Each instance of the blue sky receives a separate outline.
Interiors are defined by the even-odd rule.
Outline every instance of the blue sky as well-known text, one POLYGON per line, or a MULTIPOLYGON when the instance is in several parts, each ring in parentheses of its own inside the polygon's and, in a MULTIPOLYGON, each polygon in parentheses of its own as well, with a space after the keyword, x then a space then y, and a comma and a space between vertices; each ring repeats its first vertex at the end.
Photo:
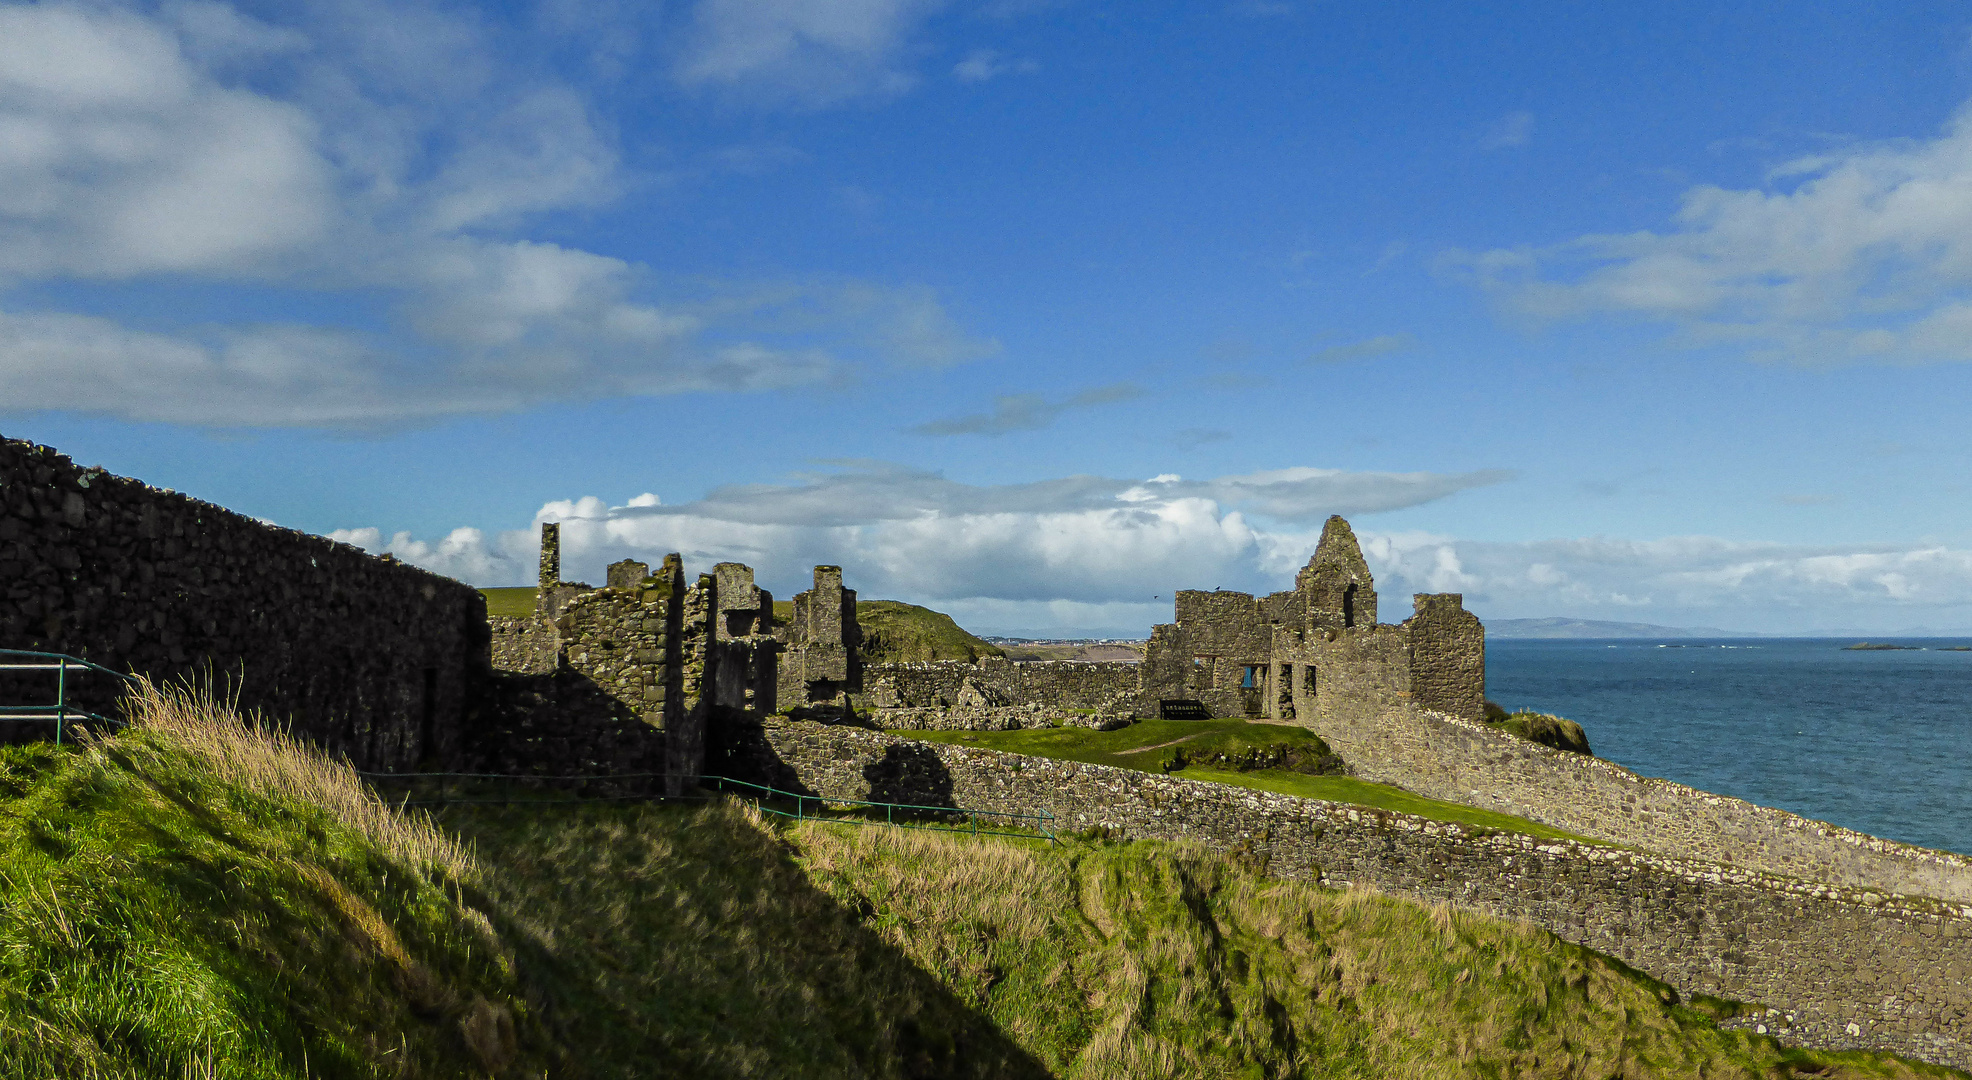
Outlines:
POLYGON ((1972 19, 1960 5, 1402 5, 881 0, 697 0, 665 4, 207 3, 0 4, 0 432, 292 527, 335 535, 487 586, 531 580, 535 524, 563 520, 569 576, 598 580, 605 561, 683 551, 693 569, 736 557, 786 596, 815 562, 839 562, 862 593, 931 603, 983 631, 1138 632, 1167 617, 1173 588, 1283 588, 1332 511, 1352 517, 1386 593, 1459 590, 1484 618, 1558 615, 1788 632, 1972 626, 1972 434, 1972 19))

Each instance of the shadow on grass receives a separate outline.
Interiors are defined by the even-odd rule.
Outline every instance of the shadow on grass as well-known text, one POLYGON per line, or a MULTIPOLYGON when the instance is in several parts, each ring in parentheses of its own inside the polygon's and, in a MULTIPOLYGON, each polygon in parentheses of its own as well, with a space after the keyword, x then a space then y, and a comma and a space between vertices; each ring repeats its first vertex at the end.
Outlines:
POLYGON ((715 1078, 863 1076, 904 1080, 938 1077, 1045 1077, 1047 1071, 994 1025, 863 923, 875 912, 850 910, 813 886, 772 827, 736 807, 721 804, 696 809, 642 805, 451 809, 441 819, 478 849, 503 937, 519 944, 519 965, 560 1045, 571 1049, 566 1074, 587 1077, 674 1075, 715 1078))

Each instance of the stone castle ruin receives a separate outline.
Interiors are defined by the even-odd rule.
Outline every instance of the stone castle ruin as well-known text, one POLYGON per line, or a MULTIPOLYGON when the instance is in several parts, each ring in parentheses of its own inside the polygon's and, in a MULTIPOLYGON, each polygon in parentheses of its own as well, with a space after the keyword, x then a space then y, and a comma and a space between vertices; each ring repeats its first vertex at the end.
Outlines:
POLYGON ((1481 720, 1484 700, 1484 630, 1457 594, 1419 594, 1413 598, 1414 614, 1399 625, 1379 624, 1375 583, 1348 522, 1331 516, 1315 552, 1291 589, 1262 597, 1237 592, 1184 590, 1175 593, 1175 622, 1155 627, 1141 662, 1014 662, 998 660, 872 666, 867 701, 882 728, 1002 728, 1077 721, 1077 716, 1265 719, 1324 730, 1339 718, 1404 705, 1474 721, 1481 720))
MULTIPOLYGON (((1972 1067, 1972 858, 1905 845, 1635 773, 1609 762, 1532 743, 1484 724, 1484 629, 1455 594, 1420 594, 1402 623, 1379 623, 1375 584, 1347 522, 1333 517, 1292 589, 1262 597, 1220 591, 1176 593, 1174 622, 1156 628, 1141 663, 1016 662, 865 664, 855 598, 838 567, 820 565, 783 620, 748 566, 724 562, 692 578, 679 557, 611 565, 601 587, 561 581, 558 527, 544 526, 538 604, 526 618, 489 618, 479 591, 438 575, 72 462, 49 448, 0 438, 0 647, 64 653, 151 678, 208 680, 250 709, 372 772, 464 771, 541 775, 658 774, 671 794, 710 774, 768 783, 813 796, 1055 814, 1061 829, 1186 840, 1237 850, 1280 875, 1362 884, 1520 919, 1627 961, 1685 992, 1759 1003, 1771 1032, 1797 1044, 1891 1050, 1958 1068, 1972 1067), (1131 717, 1239 717, 1311 727, 1358 776, 1440 800, 1518 815, 1584 839, 1547 840, 1312 799, 914 739, 909 728, 1124 724, 1131 717)), ((76 705, 109 715, 118 687, 82 680, 76 705)), ((0 678, 0 702, 27 703, 37 691, 18 676, 0 678)))
POLYGON ((491 618, 490 654, 494 671, 489 723, 481 735, 485 766, 520 772, 626 772, 625 764, 665 774, 667 793, 679 794, 704 772, 708 733, 726 726, 756 725, 776 713, 819 706, 846 713, 850 695, 862 689, 855 591, 843 588, 840 567, 816 566, 813 588, 794 596, 792 621, 777 622, 772 594, 754 584, 754 570, 738 562, 719 563, 688 586, 680 555, 668 555, 655 573, 644 563, 628 559, 608 566, 603 588, 561 581, 558 524, 543 524, 536 610, 527 618, 491 618))

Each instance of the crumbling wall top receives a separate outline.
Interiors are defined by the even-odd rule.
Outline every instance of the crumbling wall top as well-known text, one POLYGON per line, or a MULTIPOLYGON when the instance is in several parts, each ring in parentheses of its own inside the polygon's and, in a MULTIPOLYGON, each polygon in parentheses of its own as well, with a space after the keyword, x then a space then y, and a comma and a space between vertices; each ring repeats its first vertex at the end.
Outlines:
POLYGON ((1309 629, 1340 630, 1377 623, 1377 601, 1373 578, 1350 526, 1341 516, 1331 516, 1327 521, 1315 553, 1297 576, 1296 587, 1305 596, 1309 629))

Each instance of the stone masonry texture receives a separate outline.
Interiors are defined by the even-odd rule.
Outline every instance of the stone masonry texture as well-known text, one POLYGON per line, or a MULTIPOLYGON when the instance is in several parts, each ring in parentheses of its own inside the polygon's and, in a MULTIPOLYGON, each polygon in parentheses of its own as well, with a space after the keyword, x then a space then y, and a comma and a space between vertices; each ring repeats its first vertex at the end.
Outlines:
MULTIPOLYGON (((209 503, 77 465, 52 449, 19 440, 0 440, 0 647, 65 653, 159 680, 211 680, 218 690, 236 692, 241 708, 262 713, 367 769, 393 772, 457 760, 474 691, 486 678, 489 633, 483 596, 464 584, 321 537, 268 525, 209 503)), ((108 714, 116 688, 101 676, 77 680, 85 704, 108 714)), ((0 688, 9 702, 52 701, 52 689, 16 679, 0 688)))

